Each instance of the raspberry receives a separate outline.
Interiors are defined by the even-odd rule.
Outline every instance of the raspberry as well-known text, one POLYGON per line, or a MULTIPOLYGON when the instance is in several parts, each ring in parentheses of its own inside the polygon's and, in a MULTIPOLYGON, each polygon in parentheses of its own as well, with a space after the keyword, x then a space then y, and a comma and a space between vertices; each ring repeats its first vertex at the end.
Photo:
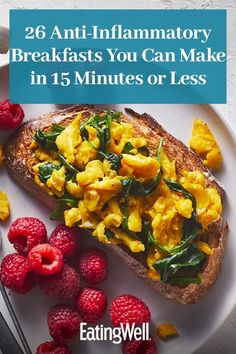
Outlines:
POLYGON ((3 100, 5 101, 0 102, 0 130, 9 130, 14 129, 19 127, 23 120, 24 116, 24 112, 20 105, 18 104, 10 104, 9 99, 3 100))
POLYGON ((38 282, 41 290, 47 295, 51 297, 55 298, 59 300, 71 300, 74 296, 78 294, 80 287, 80 280, 79 276, 76 271, 67 265, 64 265, 61 271, 54 275, 45 277, 41 276, 39 277, 38 282))
POLYGON ((70 354, 70 350, 69 349, 66 345, 60 344, 58 344, 54 341, 49 341, 51 342, 46 342, 41 344, 38 346, 36 354, 70 354))
POLYGON ((73 257, 81 247, 81 239, 76 229, 74 228, 70 228, 62 224, 56 227, 56 228, 52 233, 49 240, 49 244, 50 244, 58 248, 62 253, 64 258, 67 259, 73 257))
POLYGON ((148 339, 150 340, 136 340, 134 339, 129 341, 129 340, 124 342, 123 347, 123 354, 156 354, 157 352, 156 344, 152 338, 148 339))
POLYGON ((62 252, 55 247, 48 244, 42 244, 35 246, 29 253, 28 258, 31 269, 37 273, 41 275, 50 275, 54 274, 58 272, 62 269, 63 265, 62 252))
POLYGON ((96 323, 102 318, 106 311, 107 307, 107 298, 103 291, 93 288, 84 288, 79 294, 76 300, 76 307, 78 311, 81 315, 84 321, 88 322, 89 323, 96 323))
POLYGON ((79 261, 79 269, 82 276, 89 285, 95 285, 100 283, 104 280, 106 279, 108 270, 108 262, 106 254, 101 250, 97 248, 87 248, 89 249, 85 250, 81 257, 79 261))
POLYGON ((150 312, 147 306, 143 301, 136 297, 132 295, 128 294, 129 295, 122 295, 113 300, 110 311, 110 314, 112 322, 115 327, 120 327, 121 323, 125 324, 127 323, 131 324, 135 323, 135 324, 139 325, 145 322, 145 323, 150 322, 150 312))
POLYGON ((20 294, 24 294, 30 291, 35 285, 35 281, 34 276, 30 270, 29 262, 28 262, 27 258, 21 255, 14 253, 15 254, 10 254, 4 257, 1 264, 1 280, 4 286, 20 294))
POLYGON ((64 305, 56 305, 49 310, 48 317, 48 321, 49 331, 54 340, 60 343, 64 343, 75 338, 79 330, 82 320, 78 313, 70 308, 64 305))
POLYGON ((24 254, 28 254, 31 249, 35 246, 42 243, 46 242, 47 235, 47 231, 45 226, 43 222, 36 218, 30 217, 22 217, 15 220, 12 224, 9 230, 8 234, 8 238, 10 242, 18 252, 24 254))

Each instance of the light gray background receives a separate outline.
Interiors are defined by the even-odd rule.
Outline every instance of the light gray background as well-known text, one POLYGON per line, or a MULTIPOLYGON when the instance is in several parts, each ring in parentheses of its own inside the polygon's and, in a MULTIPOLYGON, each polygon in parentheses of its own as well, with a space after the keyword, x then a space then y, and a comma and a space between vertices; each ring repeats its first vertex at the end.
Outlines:
MULTIPOLYGON (((228 102, 226 105, 215 105, 228 121, 236 134, 236 0, 118 0, 76 0, 41 0, 39 3, 34 0, 0 0, 0 25, 8 27, 9 21, 8 10, 14 8, 18 8, 22 9, 27 8, 86 8, 96 9, 101 8, 114 9, 118 8, 167 9, 176 9, 180 8, 185 9, 197 8, 202 9, 227 9, 228 21, 228 102)), ((232 354, 236 353, 236 307, 230 316, 213 337, 204 344, 195 354, 232 354)))

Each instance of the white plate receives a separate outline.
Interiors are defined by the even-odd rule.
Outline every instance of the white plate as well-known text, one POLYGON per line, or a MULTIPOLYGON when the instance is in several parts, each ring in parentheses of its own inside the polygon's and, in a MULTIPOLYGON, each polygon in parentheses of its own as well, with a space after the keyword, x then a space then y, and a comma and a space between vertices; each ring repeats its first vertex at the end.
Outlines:
MULTIPOLYGON (((175 324, 181 336, 167 343, 157 340, 158 354, 187 354, 196 350, 211 336, 227 317, 236 303, 235 293, 236 289, 236 244, 235 239, 231 231, 236 229, 236 192, 235 185, 236 165, 235 161, 236 151, 236 142, 222 119, 210 106, 204 105, 131 105, 129 106, 140 113, 147 112, 152 115, 170 132, 187 143, 191 132, 194 117, 201 117, 209 124, 221 147, 224 158, 224 164, 217 176, 224 186, 227 194, 224 208, 226 217, 230 226, 229 239, 222 270, 217 281, 206 296, 200 300, 198 304, 185 306, 176 304, 159 295, 141 281, 116 258, 110 257, 110 272, 108 280, 101 287, 108 294, 110 306, 111 299, 123 293, 130 293, 135 294, 144 300, 150 308, 152 315, 152 332, 155 337, 155 327, 158 323, 167 322, 175 324)), ((29 294, 24 296, 11 294, 11 299, 33 352, 38 344, 49 339, 46 317, 48 306, 54 302, 41 294, 39 290, 35 289, 29 294)), ((10 223, 18 216, 37 216, 47 224, 49 234, 56 224, 48 220, 48 212, 46 208, 20 188, 8 177, 6 172, 3 168, 0 172, 0 188, 7 192, 11 201, 12 213, 11 220, 2 226, 3 242, 3 247, 0 254, 1 258, 13 250, 6 237, 10 223)), ((76 341, 71 347, 74 353, 93 354, 91 353, 102 354, 106 352, 117 354, 122 352, 120 345, 114 345, 108 342, 92 342, 80 343, 76 341)), ((25 105, 24 108, 27 119, 55 109, 55 105, 25 105)), ((4 67, 0 71, 1 80, 0 99, 8 97, 8 67, 4 67)), ((2 299, 0 299, 1 310, 12 326, 2 299)), ((124 105, 116 105, 116 109, 123 111, 124 105)), ((109 316, 107 315, 104 324, 109 325, 109 316)), ((0 142, 5 138, 4 134, 0 134, 0 142)))

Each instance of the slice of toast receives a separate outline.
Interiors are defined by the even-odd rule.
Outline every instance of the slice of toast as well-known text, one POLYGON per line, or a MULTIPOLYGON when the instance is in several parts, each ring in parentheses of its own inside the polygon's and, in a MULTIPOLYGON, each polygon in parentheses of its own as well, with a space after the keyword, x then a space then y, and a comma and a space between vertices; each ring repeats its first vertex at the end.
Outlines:
MULTIPOLYGON (((38 129, 49 130, 52 124, 55 123, 65 126, 71 122, 76 117, 78 113, 82 113, 82 121, 88 119, 92 114, 100 112, 92 106, 86 105, 77 105, 65 109, 44 115, 36 119, 26 123, 16 132, 11 135, 6 144, 5 149, 5 158, 9 173, 15 181, 30 193, 40 200, 50 209, 54 209, 56 203, 56 199, 50 196, 39 186, 34 181, 34 176, 32 171, 32 167, 34 160, 30 146, 35 133, 38 129)), ((213 250, 213 254, 208 256, 200 275, 202 280, 201 284, 175 285, 166 284, 161 281, 155 281, 147 277, 147 267, 144 258, 138 254, 133 254, 126 247, 111 244, 106 246, 136 273, 141 278, 159 292, 168 298, 183 304, 189 304, 197 302, 200 297, 206 293, 217 277, 223 257, 227 235, 228 227, 221 216, 218 220, 210 225, 208 232, 204 236, 213 250)), ((199 170, 204 173, 206 187, 215 187, 222 199, 224 192, 222 188, 204 165, 199 157, 188 148, 180 141, 164 130, 152 117, 147 114, 140 115, 130 109, 126 109, 127 115, 121 120, 131 123, 135 128, 136 133, 140 136, 148 137, 148 147, 151 155, 156 155, 156 149, 161 138, 164 137, 164 147, 166 152, 170 159, 176 161, 176 170, 177 174, 184 170, 192 171, 199 170)))

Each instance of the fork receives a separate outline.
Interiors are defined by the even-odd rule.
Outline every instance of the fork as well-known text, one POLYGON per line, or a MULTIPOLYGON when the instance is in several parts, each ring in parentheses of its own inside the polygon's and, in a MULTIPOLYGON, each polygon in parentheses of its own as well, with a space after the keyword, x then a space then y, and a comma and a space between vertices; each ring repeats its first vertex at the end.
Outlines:
MULTIPOLYGON (((3 354, 23 354, 23 352, 13 335, 0 311, 0 349, 2 350, 3 354)), ((8 296, 4 287, 2 283, 0 281, 0 290, 10 315, 18 334, 25 352, 27 354, 32 354, 23 332, 16 315, 8 296)))

